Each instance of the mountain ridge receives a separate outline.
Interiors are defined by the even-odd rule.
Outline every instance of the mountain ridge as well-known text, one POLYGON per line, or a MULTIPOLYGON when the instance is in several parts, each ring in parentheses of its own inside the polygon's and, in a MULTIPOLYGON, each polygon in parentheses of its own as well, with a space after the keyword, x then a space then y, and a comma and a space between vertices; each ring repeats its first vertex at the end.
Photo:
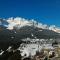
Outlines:
POLYGON ((34 20, 35 19, 31 19, 31 20, 19 17, 14 18, 13 17, 6 19, 1 19, 0 17, 0 25, 2 25, 6 27, 7 29, 12 30, 14 27, 15 26, 19 28, 27 25, 28 26, 33 26, 31 25, 38 27, 39 28, 46 29, 54 31, 58 33, 60 33, 60 28, 55 26, 56 25, 52 25, 48 26, 47 24, 43 24, 34 20))

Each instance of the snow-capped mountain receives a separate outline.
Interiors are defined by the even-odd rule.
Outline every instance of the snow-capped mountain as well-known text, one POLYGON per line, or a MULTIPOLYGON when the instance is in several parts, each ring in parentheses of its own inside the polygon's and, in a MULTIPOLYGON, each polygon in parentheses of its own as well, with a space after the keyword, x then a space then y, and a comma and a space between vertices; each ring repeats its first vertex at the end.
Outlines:
POLYGON ((49 28, 49 30, 52 30, 58 33, 60 33, 60 28, 55 26, 56 25, 51 25, 49 28))
POLYGON ((0 19, 0 25, 2 25, 6 27, 7 29, 12 30, 13 30, 15 26, 18 30, 19 29, 24 26, 34 26, 39 28, 46 29, 54 31, 58 33, 60 33, 60 28, 55 26, 56 25, 52 25, 48 26, 47 24, 43 24, 40 22, 38 22, 33 19, 29 20, 24 18, 18 17, 15 18, 11 17, 12 18, 4 19, 0 19))
POLYGON ((18 17, 14 18, 15 19, 11 18, 10 18, 6 21, 9 23, 7 29, 13 29, 14 26, 18 26, 17 27, 19 26, 19 28, 27 25, 28 26, 35 26, 39 28, 46 29, 48 29, 48 26, 45 24, 40 23, 36 21, 33 19, 30 20, 18 17))
MULTIPOLYGON (((13 39, 15 36, 16 41, 17 39, 16 38, 20 39, 23 38, 30 37, 31 38, 35 38, 30 35, 32 34, 36 36, 34 37, 41 38, 50 38, 59 37, 60 36, 58 32, 57 34, 58 30, 57 32, 57 27, 56 27, 52 25, 53 26, 48 26, 47 24, 43 24, 38 22, 33 19, 30 20, 19 17, 13 18, 12 16, 11 18, 5 19, 0 20, 1 22, 0 28, 1 26, 0 31, 0 35, 1 37, 1 33, 6 39, 7 40, 8 40, 7 36, 8 34, 8 37, 13 39), (6 23, 7 23, 7 24, 6 25, 6 23), (4 27, 1 27, 2 26, 4 27), (7 28, 4 28, 5 27, 7 28)), ((5 38, 2 38, 2 42, 4 39, 5 38)))
POLYGON ((48 39, 51 38, 54 39, 54 38, 60 38, 60 34, 59 33, 57 33, 57 27, 54 26, 49 26, 45 24, 43 24, 36 21, 33 18, 32 20, 24 19, 24 18, 16 17, 16 18, 8 18, 8 19, 3 19, 2 20, 0 19, 0 48, 3 49, 7 48, 8 46, 13 45, 11 43, 15 44, 14 43, 17 43, 17 42, 21 43, 22 42, 21 39, 24 39, 28 37, 28 38, 35 39, 37 38, 37 39, 48 39), (56 32, 55 29, 56 29, 56 32), (3 45, 2 44, 3 44, 3 45), (2 46, 1 46, 2 45, 2 46))

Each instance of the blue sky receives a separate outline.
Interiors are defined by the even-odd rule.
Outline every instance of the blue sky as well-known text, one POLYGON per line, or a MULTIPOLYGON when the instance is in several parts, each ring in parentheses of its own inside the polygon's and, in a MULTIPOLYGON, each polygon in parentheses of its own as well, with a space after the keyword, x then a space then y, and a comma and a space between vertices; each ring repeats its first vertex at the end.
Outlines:
POLYGON ((19 16, 24 18, 31 19, 36 19, 36 20, 45 24, 49 24, 47 25, 54 24, 52 25, 56 24, 55 25, 60 27, 60 0, 0 0, 0 18, 4 18, 15 17, 19 16))

